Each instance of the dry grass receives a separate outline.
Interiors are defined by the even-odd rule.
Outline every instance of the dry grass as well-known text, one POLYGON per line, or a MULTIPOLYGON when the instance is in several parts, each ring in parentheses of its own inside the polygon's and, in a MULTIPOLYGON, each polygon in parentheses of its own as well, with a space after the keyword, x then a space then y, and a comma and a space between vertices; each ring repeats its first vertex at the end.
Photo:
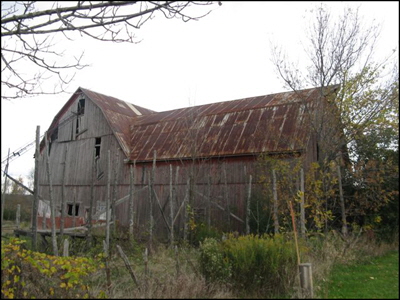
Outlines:
MULTIPOLYGON (((107 294, 107 298, 120 299, 149 298, 187 298, 233 298, 234 296, 227 287, 219 285, 207 284, 204 278, 197 269, 196 250, 188 248, 182 248, 177 255, 174 251, 160 246, 148 259, 148 268, 146 269, 144 260, 139 257, 130 257, 129 259, 135 275, 139 282, 139 288, 130 276, 121 258, 117 255, 113 256, 110 266, 111 272, 111 279, 112 285, 110 290, 107 294)), ((107 290, 106 285, 105 270, 97 274, 97 278, 93 278, 97 283, 95 294, 100 290, 107 290)), ((126 254, 129 258, 130 254, 126 250, 126 254)))

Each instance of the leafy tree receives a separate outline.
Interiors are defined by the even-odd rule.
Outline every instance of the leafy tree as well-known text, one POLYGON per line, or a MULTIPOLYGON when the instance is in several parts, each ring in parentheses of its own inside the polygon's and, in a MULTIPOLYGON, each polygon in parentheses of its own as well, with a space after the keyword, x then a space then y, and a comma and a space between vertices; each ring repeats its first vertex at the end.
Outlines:
MULTIPOLYGON (((24 188, 23 188, 14 181, 12 181, 11 184, 11 192, 9 193, 16 195, 24 195, 26 193, 24 188)), ((22 176, 19 176, 17 180, 19 182, 23 184, 24 184, 24 181, 22 176)))
POLYGON ((322 192, 314 203, 316 208, 325 208, 325 214, 329 213, 329 207, 335 204, 337 194, 332 194, 332 182, 331 178, 333 173, 332 162, 340 164, 347 160, 349 168, 345 177, 349 184, 346 205, 356 215, 366 215, 371 209, 377 211, 392 200, 396 192, 396 186, 387 189, 387 183, 396 172, 395 168, 388 168, 393 160, 391 151, 398 151, 398 92, 398 82, 397 61, 393 59, 395 50, 378 62, 374 56, 381 27, 373 22, 367 25, 362 22, 359 11, 348 8, 336 20, 323 3, 313 11, 313 22, 309 28, 308 39, 304 42, 309 64, 302 69, 297 64, 290 61, 282 48, 275 45, 272 46, 272 61, 286 86, 296 92, 306 87, 319 87, 320 96, 317 102, 318 115, 310 107, 310 129, 316 136, 318 147, 319 178, 315 178, 315 183, 322 192), (360 200, 366 202, 362 206, 360 200), (387 153, 385 149, 391 149, 387 153))
POLYGON ((193 13, 192 7, 209 6, 213 2, 179 1, 75 1, 71 2, 59 1, 44 2, 30 1, 12 2, 2 1, 1 34, 2 44, 1 49, 2 99, 13 99, 32 95, 63 92, 65 86, 73 79, 70 70, 79 70, 87 66, 83 61, 83 53, 76 57, 65 57, 63 52, 58 50, 56 46, 60 35, 65 40, 74 40, 78 35, 101 41, 138 43, 134 32, 139 29, 148 21, 161 14, 167 19, 180 18, 185 22, 201 18, 209 13, 208 9, 197 14, 193 13), (59 82, 53 91, 43 90, 41 85, 49 76, 57 78, 59 82), (36 71, 35 75, 25 71, 30 68, 36 71))

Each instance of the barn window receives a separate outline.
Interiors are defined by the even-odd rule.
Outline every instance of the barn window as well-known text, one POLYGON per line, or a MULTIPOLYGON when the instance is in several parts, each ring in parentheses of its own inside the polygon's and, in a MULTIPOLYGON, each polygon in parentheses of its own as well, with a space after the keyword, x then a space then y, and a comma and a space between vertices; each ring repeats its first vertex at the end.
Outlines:
POLYGON ((76 120, 76 134, 80 133, 79 132, 80 126, 80 117, 78 116, 76 120))
POLYGON ((74 204, 68 204, 68 215, 71 216, 79 216, 79 204, 75 204, 75 207, 74 204))
POLYGON ((97 137, 96 139, 95 137, 95 158, 99 158, 100 156, 101 141, 101 137, 97 137))
POLYGON ((50 157, 52 142, 52 140, 50 140, 48 146, 48 154, 50 157))
POLYGON ((58 139, 58 124, 53 130, 50 137, 50 140, 53 141, 58 139))
POLYGON ((78 116, 84 115, 85 109, 85 99, 80 99, 78 102, 78 107, 77 112, 78 116))
POLYGON ((96 139, 95 137, 95 164, 97 179, 99 180, 104 176, 104 172, 100 170, 100 162, 101 144, 101 137, 97 137, 96 139))
POLYGON ((83 130, 80 128, 82 127, 81 125, 82 119, 80 118, 84 115, 85 111, 85 99, 80 99, 78 102, 77 112, 77 116, 75 130, 76 138, 79 134, 83 133, 83 130))

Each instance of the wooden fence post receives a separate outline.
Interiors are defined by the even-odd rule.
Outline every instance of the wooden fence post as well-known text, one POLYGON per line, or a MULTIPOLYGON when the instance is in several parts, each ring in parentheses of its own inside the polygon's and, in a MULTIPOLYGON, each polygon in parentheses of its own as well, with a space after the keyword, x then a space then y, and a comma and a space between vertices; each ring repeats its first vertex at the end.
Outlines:
POLYGON ((60 227, 60 235, 62 241, 63 239, 65 222, 65 186, 66 174, 67 158, 68 146, 69 145, 65 144, 65 149, 63 166, 62 181, 61 201, 61 208, 60 227))
POLYGON ((250 233, 250 226, 249 224, 251 211, 250 206, 251 193, 252 181, 252 175, 249 175, 249 179, 248 192, 246 204, 246 234, 249 235, 250 233))
POLYGON ((118 244, 117 246, 116 246, 122 259, 123 259, 125 266, 127 269, 131 277, 138 288, 140 292, 140 286, 137 278, 129 262, 129 260, 127 256, 125 254, 122 249, 118 244))
POLYGON ((345 237, 346 236, 348 232, 347 227, 346 215, 345 208, 343 193, 342 184, 341 172, 340 165, 337 166, 338 178, 339 185, 340 201, 341 210, 342 224, 342 233, 345 237))
POLYGON ((10 152, 10 148, 9 147, 8 152, 7 161, 4 173, 4 177, 5 177, 4 181, 4 185, 1 202, 1 227, 3 228, 4 211, 5 207, 6 192, 8 187, 7 185, 8 181, 8 177, 6 175, 8 171, 9 161, 10 152))
POLYGON ((211 176, 208 176, 207 185, 207 217, 207 221, 208 229, 210 229, 211 225, 211 176))
POLYGON ((55 205, 53 197, 52 181, 50 169, 49 157, 48 132, 46 132, 45 137, 45 155, 47 168, 47 172, 49 184, 49 196, 50 206, 51 230, 52 244, 53 248, 53 252, 55 256, 58 256, 58 248, 56 235, 55 220, 55 205))
POLYGON ((135 183, 134 185, 135 177, 136 161, 134 161, 133 168, 131 164, 130 167, 130 178, 129 197, 129 238, 131 239, 133 238, 134 228, 134 201, 135 183))
POLYGON ((37 218, 38 212, 39 190, 39 166, 40 144, 40 126, 37 126, 36 129, 35 152, 35 157, 34 180, 34 199, 32 207, 32 250, 35 251, 37 250, 37 218))
MULTIPOLYGON (((108 293, 111 294, 111 285, 112 287, 111 278, 111 272, 109 264, 110 259, 110 255, 109 246, 106 241, 103 240, 103 244, 105 256, 105 268, 107 283, 107 287, 108 293)), ((110 150, 108 150, 108 153, 110 153, 110 150)), ((107 156, 110 157, 110 155, 107 156)), ((111 295, 107 295, 109 296, 111 295)), ((108 230, 109 232, 109 229, 108 230)))
POLYGON ((114 180, 112 194, 113 194, 112 197, 111 207, 112 207, 111 211, 112 215, 111 219, 112 221, 112 230, 114 238, 116 236, 117 228, 116 210, 116 206, 115 203, 117 199, 116 193, 117 193, 118 174, 119 166, 119 152, 117 152, 116 155, 116 162, 114 170, 114 180))
POLYGON ((110 247, 110 199, 111 171, 111 163, 110 150, 108 150, 107 163, 107 185, 106 204, 106 241, 105 241, 107 248, 106 256, 108 257, 109 253, 108 254, 110 247))
POLYGON ((19 229, 20 227, 20 220, 21 208, 20 204, 17 204, 16 220, 16 228, 19 229))
POLYGON ((145 285, 145 298, 151 298, 149 297, 148 296, 148 292, 149 284, 148 279, 149 281, 149 275, 148 258, 148 248, 145 248, 145 251, 143 256, 144 262, 144 266, 145 282, 144 287, 145 285))
POLYGON ((152 180, 149 170, 148 172, 148 183, 149 201, 149 248, 151 253, 152 251, 153 232, 154 221, 153 216, 153 197, 152 180))
POLYGON ((65 257, 69 256, 69 239, 67 238, 65 238, 63 244, 64 242, 63 247, 63 256, 65 257))
POLYGON ((94 198, 94 187, 96 175, 96 159, 97 158, 93 157, 91 180, 90 191, 90 199, 88 217, 87 224, 88 222, 87 239, 87 244, 88 248, 92 247, 93 238, 92 233, 93 223, 92 225, 93 220, 93 216, 94 198))
POLYGON ((300 180, 301 178, 300 184, 301 192, 300 211, 300 232, 302 237, 304 238, 305 236, 306 231, 305 222, 305 204, 304 199, 305 187, 304 172, 303 168, 301 168, 300 173, 300 180))
POLYGON ((279 233, 279 224, 278 205, 277 184, 276 179, 276 174, 275 170, 272 170, 272 175, 273 193, 273 214, 274 228, 274 232, 275 234, 279 233))
POLYGON ((47 227, 47 216, 46 218, 47 207, 44 205, 47 204, 43 201, 42 200, 43 205, 42 206, 42 230, 46 229, 47 227))
POLYGON ((224 162, 223 167, 224 185, 224 199, 227 207, 226 210, 228 217, 228 231, 231 231, 231 224, 230 207, 230 201, 228 195, 228 189, 227 178, 226 169, 226 165, 224 162))
POLYGON ((169 166, 170 168, 170 188, 169 192, 170 204, 170 229, 171 227, 170 234, 170 246, 172 247, 174 243, 174 216, 173 189, 173 171, 171 163, 169 166))
POLYGON ((312 267, 311 263, 300 263, 299 266, 300 281, 301 289, 302 293, 305 298, 312 299, 314 295, 313 294, 313 286, 312 271, 312 267))
POLYGON ((188 200, 186 199, 189 197, 190 189, 190 176, 187 180, 186 194, 188 197, 184 197, 183 203, 184 215, 183 219, 184 219, 183 237, 184 241, 187 241, 188 237, 188 219, 187 204, 188 200))

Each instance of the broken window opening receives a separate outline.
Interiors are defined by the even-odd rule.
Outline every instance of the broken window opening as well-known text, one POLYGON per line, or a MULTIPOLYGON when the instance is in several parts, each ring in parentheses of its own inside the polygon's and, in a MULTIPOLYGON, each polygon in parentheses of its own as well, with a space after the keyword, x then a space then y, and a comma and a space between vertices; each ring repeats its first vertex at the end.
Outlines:
POLYGON ((76 132, 74 133, 79 134, 80 122, 80 117, 78 116, 76 120, 76 132))
POLYGON ((101 137, 97 137, 96 139, 95 137, 95 158, 100 158, 101 141, 101 137))
POLYGON ((85 99, 80 99, 78 102, 78 106, 77 115, 79 116, 84 115, 85 109, 85 99))
POLYGON ((48 154, 50 157, 52 142, 51 138, 48 145, 48 154))
POLYGON ((75 204, 75 210, 74 208, 74 204, 67 204, 68 206, 68 215, 71 216, 79 216, 79 204, 75 204))
POLYGON ((53 141, 58 139, 58 124, 53 130, 50 137, 50 141, 53 141))

